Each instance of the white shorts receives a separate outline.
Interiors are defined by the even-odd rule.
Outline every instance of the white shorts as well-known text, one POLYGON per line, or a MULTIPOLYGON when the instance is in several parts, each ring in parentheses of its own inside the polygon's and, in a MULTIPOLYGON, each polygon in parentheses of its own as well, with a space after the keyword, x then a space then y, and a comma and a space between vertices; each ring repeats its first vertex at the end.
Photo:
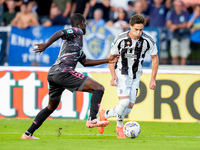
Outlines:
POLYGON ((143 72, 137 72, 136 74, 136 78, 134 79, 130 77, 127 75, 122 75, 120 70, 118 69, 115 70, 115 71, 118 78, 118 81, 116 81, 117 86, 116 87, 117 92, 118 96, 118 97, 125 96, 129 96, 129 99, 131 103, 135 103, 137 96, 138 91, 139 89, 140 77, 142 73, 143 72))

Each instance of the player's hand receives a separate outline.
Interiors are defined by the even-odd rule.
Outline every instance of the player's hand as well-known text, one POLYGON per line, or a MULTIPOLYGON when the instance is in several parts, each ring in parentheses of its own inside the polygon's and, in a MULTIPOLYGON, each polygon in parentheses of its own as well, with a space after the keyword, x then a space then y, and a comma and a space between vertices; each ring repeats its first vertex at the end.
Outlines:
POLYGON ((115 55, 111 55, 108 59, 108 63, 116 63, 118 60, 120 56, 120 54, 113 54, 115 55))
POLYGON ((112 77, 110 84, 112 86, 117 86, 117 83, 118 79, 115 75, 115 77, 112 77))
POLYGON ((36 52, 34 53, 39 53, 39 54, 44 51, 47 47, 47 44, 46 43, 43 43, 39 44, 34 44, 34 48, 33 46, 34 49, 32 50, 36 52))
POLYGON ((155 90, 156 86, 156 84, 155 80, 151 80, 149 86, 149 87, 151 90, 155 90))

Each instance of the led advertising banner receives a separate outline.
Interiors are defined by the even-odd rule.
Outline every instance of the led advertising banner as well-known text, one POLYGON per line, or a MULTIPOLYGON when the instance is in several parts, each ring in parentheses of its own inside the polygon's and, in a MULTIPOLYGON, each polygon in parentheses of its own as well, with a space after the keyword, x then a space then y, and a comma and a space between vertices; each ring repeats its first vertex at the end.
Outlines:
MULTIPOLYGON (((200 87, 200 78, 199 73, 195 74, 190 71, 187 73, 182 74, 176 73, 158 73, 156 82, 157 86, 155 90, 149 90, 149 83, 151 76, 150 72, 145 70, 141 78, 140 86, 136 103, 131 112, 125 119, 129 120, 144 121, 178 122, 195 122, 200 120, 200 103, 199 99, 200 87)), ((47 73, 49 68, 44 67, 32 68, 16 67, 18 68, 7 67, 7 69, 0 67, 0 96, 1 94, 0 103, 0 118, 10 117, 25 118, 35 117, 39 111, 47 106, 49 97, 48 92, 47 73)), ((84 119, 88 117, 87 115, 90 103, 91 94, 84 92, 76 92, 72 93, 65 90, 62 95, 61 102, 58 108, 51 116, 53 118, 75 118, 84 119)), ((110 109, 117 105, 119 102, 115 88, 110 85, 111 76, 108 70, 100 70, 96 69, 90 70, 84 69, 86 70, 77 70, 89 76, 100 83, 105 86, 105 91, 100 108, 101 109, 110 109)))

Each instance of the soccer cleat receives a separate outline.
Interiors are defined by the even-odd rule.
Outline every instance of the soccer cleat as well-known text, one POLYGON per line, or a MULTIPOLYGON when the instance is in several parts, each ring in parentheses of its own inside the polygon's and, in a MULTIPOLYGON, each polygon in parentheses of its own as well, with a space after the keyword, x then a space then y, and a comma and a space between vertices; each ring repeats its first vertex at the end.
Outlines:
MULTIPOLYGON (((101 121, 107 121, 107 120, 104 115, 106 111, 106 110, 101 109, 99 112, 100 120, 101 121)), ((104 131, 105 127, 98 127, 98 130, 101 135, 104 131)))
POLYGON ((116 126, 117 138, 126 138, 126 136, 125 136, 123 131, 123 127, 120 127, 116 126))
POLYGON ((33 136, 29 136, 25 134, 23 134, 21 138, 22 139, 40 139, 38 138, 33 136))
POLYGON ((93 119, 95 120, 89 121, 86 122, 86 126, 87 128, 100 127, 104 127, 108 125, 109 123, 109 121, 100 121, 97 119, 93 119))

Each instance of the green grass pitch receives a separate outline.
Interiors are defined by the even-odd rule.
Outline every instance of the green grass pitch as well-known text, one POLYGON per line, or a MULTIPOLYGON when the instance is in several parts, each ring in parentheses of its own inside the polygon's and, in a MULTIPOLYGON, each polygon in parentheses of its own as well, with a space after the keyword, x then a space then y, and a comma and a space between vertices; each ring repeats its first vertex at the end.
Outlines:
POLYGON ((33 121, 33 118, 29 119, 24 119, 6 118, 4 119, 0 119, 0 150, 130 150, 128 149, 137 150, 180 150, 200 150, 200 123, 178 123, 156 122, 139 122, 141 128, 141 132, 140 136, 134 139, 117 139, 115 129, 116 125, 116 121, 110 121, 110 123, 105 129, 104 133, 100 135, 97 128, 88 129, 85 125, 86 120, 70 119, 50 119, 46 120, 40 128, 35 132, 34 136, 39 137, 39 140, 24 140, 20 139, 22 134, 23 134, 33 121))

